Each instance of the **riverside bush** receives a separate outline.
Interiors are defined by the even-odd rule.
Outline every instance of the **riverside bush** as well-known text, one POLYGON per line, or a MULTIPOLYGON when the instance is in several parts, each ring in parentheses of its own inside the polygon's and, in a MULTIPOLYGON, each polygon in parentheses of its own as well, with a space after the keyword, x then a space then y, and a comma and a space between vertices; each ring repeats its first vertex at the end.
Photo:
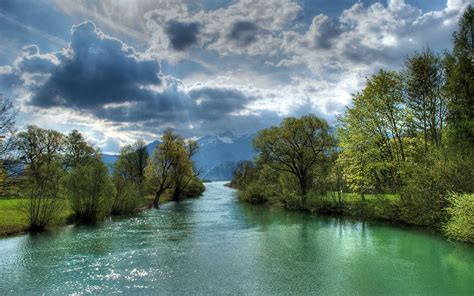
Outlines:
POLYGON ((447 209, 449 216, 449 221, 445 224, 443 229, 446 235, 451 238, 462 241, 474 243, 474 194, 451 194, 448 199, 449 201, 449 205, 447 209))

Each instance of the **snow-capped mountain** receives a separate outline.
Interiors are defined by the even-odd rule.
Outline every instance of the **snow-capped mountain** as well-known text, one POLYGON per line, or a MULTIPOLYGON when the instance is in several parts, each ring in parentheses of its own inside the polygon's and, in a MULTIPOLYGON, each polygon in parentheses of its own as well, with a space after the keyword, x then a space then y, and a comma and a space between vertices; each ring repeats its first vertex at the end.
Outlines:
MULTIPOLYGON (((214 181, 223 180, 229 180, 232 176, 233 171, 238 162, 244 160, 252 160, 254 156, 254 152, 252 146, 252 142, 256 134, 235 135, 229 131, 216 134, 205 136, 197 140, 199 146, 199 150, 193 158, 196 168, 200 173, 200 178, 214 181)), ((117 155, 106 154, 102 154, 103 161, 111 168, 117 159, 117 155)), ((160 142, 156 141, 147 144, 147 150, 150 155, 160 142)))
POLYGON ((196 167, 200 172, 200 178, 212 180, 228 180, 235 166, 235 164, 232 167, 231 163, 235 163, 244 160, 252 160, 254 156, 254 152, 252 146, 252 142, 255 137, 255 134, 234 135, 231 131, 227 131, 222 133, 203 137, 198 139, 199 149, 193 159, 195 161, 196 167))

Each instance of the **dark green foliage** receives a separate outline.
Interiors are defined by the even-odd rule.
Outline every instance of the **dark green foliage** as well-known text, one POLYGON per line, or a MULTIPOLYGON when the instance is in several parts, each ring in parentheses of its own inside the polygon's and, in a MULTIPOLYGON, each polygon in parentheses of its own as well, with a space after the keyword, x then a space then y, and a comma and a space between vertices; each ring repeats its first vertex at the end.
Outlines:
POLYGON ((242 161, 237 164, 237 166, 233 173, 233 178, 230 184, 230 186, 237 189, 242 188, 254 178, 256 174, 256 168, 253 162, 251 161, 242 161))
POLYGON ((324 166, 328 160, 334 144, 334 140, 329 133, 329 127, 326 121, 313 115, 309 115, 299 118, 286 118, 279 127, 273 127, 260 131, 254 141, 254 146, 256 150, 260 152, 258 162, 263 163, 277 172, 282 172, 286 173, 298 182, 298 191, 303 203, 305 202, 307 192, 317 180, 313 178, 312 173, 324 166))
POLYGON ((445 172, 439 162, 434 162, 429 165, 425 166, 417 164, 407 164, 403 170, 405 184, 400 192, 400 220, 410 224, 429 226, 440 226, 446 217, 445 208, 447 204, 446 196, 448 187, 445 178, 445 172))
POLYGON ((197 178, 193 178, 187 185, 184 189, 183 191, 183 195, 187 197, 197 197, 201 195, 205 191, 205 187, 202 181, 197 178))
POLYGON ((134 214, 138 212, 142 206, 143 202, 143 197, 142 192, 137 184, 129 181, 123 180, 118 180, 114 178, 113 182, 114 182, 116 190, 116 194, 113 196, 113 200, 111 208, 111 214, 116 215, 129 215, 134 214))
POLYGON ((474 141, 474 62, 474 8, 469 5, 459 22, 459 29, 454 35, 454 46, 452 54, 447 55, 445 62, 447 75, 447 92, 449 97, 448 112, 448 120, 453 144, 460 146, 464 149, 473 149, 474 141))

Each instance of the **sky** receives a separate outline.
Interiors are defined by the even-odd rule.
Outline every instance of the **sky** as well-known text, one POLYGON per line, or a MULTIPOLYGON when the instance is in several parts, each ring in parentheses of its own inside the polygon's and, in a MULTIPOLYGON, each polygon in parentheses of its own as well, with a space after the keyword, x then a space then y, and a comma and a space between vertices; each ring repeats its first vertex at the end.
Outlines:
POLYGON ((363 88, 366 78, 381 69, 400 70, 408 55, 427 47, 437 52, 450 49, 452 36, 464 8, 474 0, 388 0, 384 1, 316 0, 203 0, 184 1, 142 0, 137 1, 121 0, 1 0, 0 5, 0 93, 13 101, 19 110, 17 123, 20 130, 31 124, 66 132, 76 129, 85 134, 87 139, 106 153, 115 153, 124 145, 139 139, 150 141, 157 140, 165 128, 171 128, 189 139, 229 130, 237 134, 249 133, 280 123, 284 117, 313 113, 333 124, 351 100, 351 96, 363 88))

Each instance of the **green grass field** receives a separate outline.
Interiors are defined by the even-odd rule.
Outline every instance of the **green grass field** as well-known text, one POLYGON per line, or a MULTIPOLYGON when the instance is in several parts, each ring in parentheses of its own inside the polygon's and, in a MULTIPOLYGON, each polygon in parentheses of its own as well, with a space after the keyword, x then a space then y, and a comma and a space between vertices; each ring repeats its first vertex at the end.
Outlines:
MULTIPOLYGON (((27 199, 13 198, 0 198, 0 237, 12 234, 22 233, 27 230, 28 226, 27 216, 21 209, 28 201, 27 199)), ((72 213, 72 211, 68 205, 66 205, 57 219, 53 226, 61 225, 65 223, 72 213)), ((154 197, 153 195, 147 195, 143 201, 143 208, 148 208, 152 206, 154 197)), ((171 198, 166 195, 160 199, 160 203, 167 203, 171 198)))
POLYGON ((24 199, 0 199, 0 236, 6 235, 14 233, 18 233, 24 231, 27 227, 27 218, 25 214, 20 209, 21 205, 27 201, 24 199))
MULTIPOLYGON (((0 199, 0 236, 24 232, 28 226, 27 214, 22 211, 22 207, 29 201, 27 199, 11 198, 6 198, 4 199, 0 199)), ((59 225, 64 224, 67 219, 71 214, 72 212, 69 206, 65 206, 53 225, 59 225)))

